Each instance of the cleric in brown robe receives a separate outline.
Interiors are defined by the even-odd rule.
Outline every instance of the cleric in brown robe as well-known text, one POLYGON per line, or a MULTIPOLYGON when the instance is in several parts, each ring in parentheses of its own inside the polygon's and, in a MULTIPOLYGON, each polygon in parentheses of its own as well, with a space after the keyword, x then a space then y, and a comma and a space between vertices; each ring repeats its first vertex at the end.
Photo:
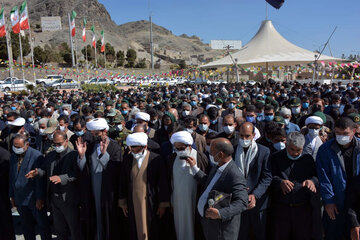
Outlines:
POLYGON ((126 142, 130 149, 130 154, 125 155, 122 166, 122 173, 120 177, 119 205, 122 209, 124 213, 129 219, 130 230, 129 235, 130 239, 138 240, 153 239, 160 239, 160 220, 164 215, 166 210, 170 205, 170 195, 166 167, 164 159, 159 155, 148 150, 147 147, 148 137, 146 133, 139 132, 128 135, 126 142))

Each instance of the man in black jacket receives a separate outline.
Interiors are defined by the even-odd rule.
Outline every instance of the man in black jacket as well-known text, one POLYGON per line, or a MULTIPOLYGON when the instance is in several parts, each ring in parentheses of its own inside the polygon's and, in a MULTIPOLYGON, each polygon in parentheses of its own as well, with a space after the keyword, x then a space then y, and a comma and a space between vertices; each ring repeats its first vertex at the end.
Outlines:
POLYGON ((248 198, 245 181, 240 171, 232 159, 232 155, 234 151, 233 147, 229 140, 224 138, 220 138, 212 141, 210 148, 210 154, 219 165, 213 167, 208 175, 201 171, 196 165, 195 159, 188 157, 187 161, 191 167, 196 179, 205 189, 201 196, 197 205, 197 209, 202 217, 202 223, 204 235, 207 240, 214 239, 236 239, 239 233, 240 221, 240 214, 248 207, 248 198), (218 209, 212 206, 209 206, 209 194, 213 189, 224 194, 231 194, 231 198, 230 203, 225 206, 218 209))
POLYGON ((314 159, 308 154, 302 155, 303 147, 305 143, 305 138, 300 132, 293 132, 288 135, 286 143, 286 149, 273 154, 270 159, 271 163, 273 180, 270 190, 272 203, 271 208, 271 215, 270 219, 272 224, 273 239, 282 240, 310 240, 312 236, 312 209, 310 203, 310 199, 316 191, 316 186, 318 183, 314 159))
POLYGON ((347 225, 349 226, 350 230, 350 234, 351 240, 358 240, 360 236, 359 232, 360 230, 360 198, 360 176, 356 176, 350 183, 346 192, 346 217, 347 225))
POLYGON ((55 231, 58 239, 68 239, 70 235, 72 239, 79 239, 79 199, 78 190, 76 182, 78 169, 77 168, 77 164, 78 152, 71 150, 68 146, 67 134, 61 131, 56 131, 53 137, 54 151, 53 151, 46 155, 44 163, 41 168, 30 171, 26 176, 28 178, 32 178, 38 175, 45 178, 46 184, 47 201, 49 206, 51 206, 51 210, 53 217, 55 231))

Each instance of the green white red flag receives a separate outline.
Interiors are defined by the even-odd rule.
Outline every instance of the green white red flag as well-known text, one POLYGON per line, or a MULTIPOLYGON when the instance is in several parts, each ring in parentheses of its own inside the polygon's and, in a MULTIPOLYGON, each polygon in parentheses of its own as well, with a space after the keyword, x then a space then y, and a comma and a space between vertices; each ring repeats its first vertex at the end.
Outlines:
POLYGON ((95 32, 95 28, 93 24, 91 28, 92 34, 92 44, 93 48, 96 48, 96 43, 95 32))
POLYGON ((0 12, 0 37, 2 37, 6 36, 6 29, 5 25, 4 12, 4 8, 2 8, 0 12))
POLYGON ((16 6, 12 8, 10 16, 12 25, 12 29, 15 34, 16 34, 20 33, 20 23, 18 7, 16 6))
POLYGON ((73 9, 71 16, 71 27, 70 25, 71 31, 71 36, 74 37, 75 35, 76 29, 75 25, 75 21, 76 15, 77 15, 75 11, 73 9))
POLYGON ((87 22, 85 18, 83 20, 83 31, 82 36, 83 42, 86 42, 86 26, 87 22))
POLYGON ((30 28, 29 24, 28 15, 27 0, 25 0, 22 4, 20 8, 20 29, 22 30, 26 30, 30 28))
POLYGON ((105 52, 105 41, 104 36, 104 32, 102 29, 101 34, 102 37, 101 42, 101 52, 105 52))

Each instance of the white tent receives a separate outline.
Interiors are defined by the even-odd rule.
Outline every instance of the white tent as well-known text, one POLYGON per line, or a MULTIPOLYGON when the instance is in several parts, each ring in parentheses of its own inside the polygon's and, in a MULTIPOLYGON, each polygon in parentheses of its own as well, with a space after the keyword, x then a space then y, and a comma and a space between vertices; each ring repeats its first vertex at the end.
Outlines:
MULTIPOLYGON (((315 62, 315 53, 297 46, 288 41, 277 32, 270 20, 266 20, 262 22, 261 26, 255 36, 250 40, 251 41, 238 51, 230 55, 202 66, 200 68, 214 68, 234 65, 234 60, 238 65, 245 66, 285 66, 315 62)), ((331 62, 335 62, 342 61, 342 59, 334 58, 326 55, 322 55, 318 61, 331 62)))

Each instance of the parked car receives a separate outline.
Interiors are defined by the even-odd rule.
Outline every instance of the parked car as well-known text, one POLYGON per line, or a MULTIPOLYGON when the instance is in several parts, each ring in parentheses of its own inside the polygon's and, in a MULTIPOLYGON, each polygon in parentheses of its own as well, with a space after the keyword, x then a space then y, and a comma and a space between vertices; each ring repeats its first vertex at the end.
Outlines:
POLYGON ((36 84, 27 80, 22 79, 12 80, 11 78, 4 80, 4 83, 0 84, 0 88, 1 90, 6 92, 11 91, 16 91, 27 90, 26 85, 33 85, 35 88, 36 84))
POLYGON ((60 79, 64 79, 63 75, 48 75, 47 78, 43 79, 36 79, 36 84, 42 85, 44 88, 47 84, 48 85, 55 82, 56 81, 60 79))
POLYGON ((80 87, 78 86, 78 82, 72 79, 60 79, 53 83, 54 84, 48 85, 56 89, 63 89, 76 88, 80 87))
POLYGON ((15 77, 10 78, 12 77, 8 77, 3 80, 0 80, 0 84, 2 84, 6 81, 8 81, 12 79, 15 81, 15 80, 19 80, 17 79, 19 78, 15 77))
POLYGON ((92 79, 88 82, 86 83, 91 84, 106 84, 113 85, 113 81, 103 78, 94 78, 92 79))

